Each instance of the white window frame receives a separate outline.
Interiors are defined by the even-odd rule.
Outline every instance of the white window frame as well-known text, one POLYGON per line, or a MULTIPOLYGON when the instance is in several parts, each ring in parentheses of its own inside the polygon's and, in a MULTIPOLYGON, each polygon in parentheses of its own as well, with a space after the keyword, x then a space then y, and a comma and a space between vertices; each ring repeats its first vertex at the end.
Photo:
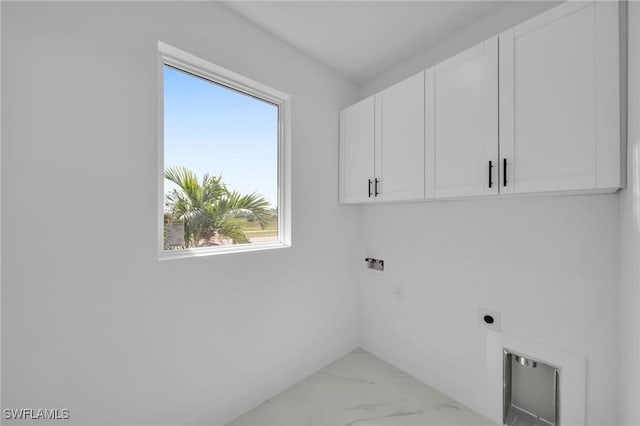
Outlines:
POLYGON ((157 206, 158 254, 161 260, 245 252, 290 247, 291 243, 291 166, 290 96, 272 88, 162 42, 158 42, 158 175, 158 202, 157 206), (278 202, 278 242, 272 242, 228 245, 212 247, 189 248, 180 250, 164 250, 164 65, 167 65, 273 104, 278 107, 278 202))

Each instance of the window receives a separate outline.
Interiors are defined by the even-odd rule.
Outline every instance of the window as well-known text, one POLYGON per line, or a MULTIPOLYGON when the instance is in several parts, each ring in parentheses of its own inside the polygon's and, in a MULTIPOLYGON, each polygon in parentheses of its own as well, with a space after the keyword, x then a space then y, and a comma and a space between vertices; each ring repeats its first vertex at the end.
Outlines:
POLYGON ((161 259, 274 248, 290 246, 290 229, 289 96, 163 43, 159 43, 160 108, 159 115, 159 251, 161 259))

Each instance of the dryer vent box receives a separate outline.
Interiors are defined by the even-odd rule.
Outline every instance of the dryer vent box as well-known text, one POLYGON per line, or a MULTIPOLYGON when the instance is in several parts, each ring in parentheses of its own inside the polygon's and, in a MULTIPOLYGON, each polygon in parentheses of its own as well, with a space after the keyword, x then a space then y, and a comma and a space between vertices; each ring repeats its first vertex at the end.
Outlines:
POLYGON ((539 360, 530 358, 526 355, 504 349, 503 368, 504 387, 503 402, 503 424, 510 426, 559 426, 560 410, 560 369, 539 360))

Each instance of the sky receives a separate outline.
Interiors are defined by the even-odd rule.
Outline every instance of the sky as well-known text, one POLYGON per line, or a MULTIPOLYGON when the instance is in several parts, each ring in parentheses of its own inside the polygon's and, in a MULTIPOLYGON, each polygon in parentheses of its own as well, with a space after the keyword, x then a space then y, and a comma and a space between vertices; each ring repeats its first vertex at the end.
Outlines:
MULTIPOLYGON (((200 178, 206 173, 214 176, 223 175, 223 181, 230 190, 236 190, 243 194, 258 192, 270 202, 272 207, 277 207, 277 157, 278 135, 278 108, 274 105, 175 69, 164 66, 164 169, 173 166, 184 166, 195 172, 200 178)), ((165 179, 165 192, 176 187, 165 179)))

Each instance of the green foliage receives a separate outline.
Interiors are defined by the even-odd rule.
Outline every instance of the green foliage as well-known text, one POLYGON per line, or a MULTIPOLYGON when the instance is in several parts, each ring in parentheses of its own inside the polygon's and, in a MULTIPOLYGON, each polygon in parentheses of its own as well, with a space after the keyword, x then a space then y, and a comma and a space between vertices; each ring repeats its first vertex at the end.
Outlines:
POLYGON ((243 230, 240 217, 252 216, 262 229, 269 225, 272 215, 268 201, 255 192, 247 195, 240 194, 236 191, 230 191, 222 181, 222 176, 215 177, 205 174, 200 181, 197 175, 186 167, 169 167, 164 174, 166 179, 179 187, 165 194, 166 213, 171 221, 184 223, 185 247, 200 247, 220 244, 225 240, 237 244, 250 242, 243 230))

